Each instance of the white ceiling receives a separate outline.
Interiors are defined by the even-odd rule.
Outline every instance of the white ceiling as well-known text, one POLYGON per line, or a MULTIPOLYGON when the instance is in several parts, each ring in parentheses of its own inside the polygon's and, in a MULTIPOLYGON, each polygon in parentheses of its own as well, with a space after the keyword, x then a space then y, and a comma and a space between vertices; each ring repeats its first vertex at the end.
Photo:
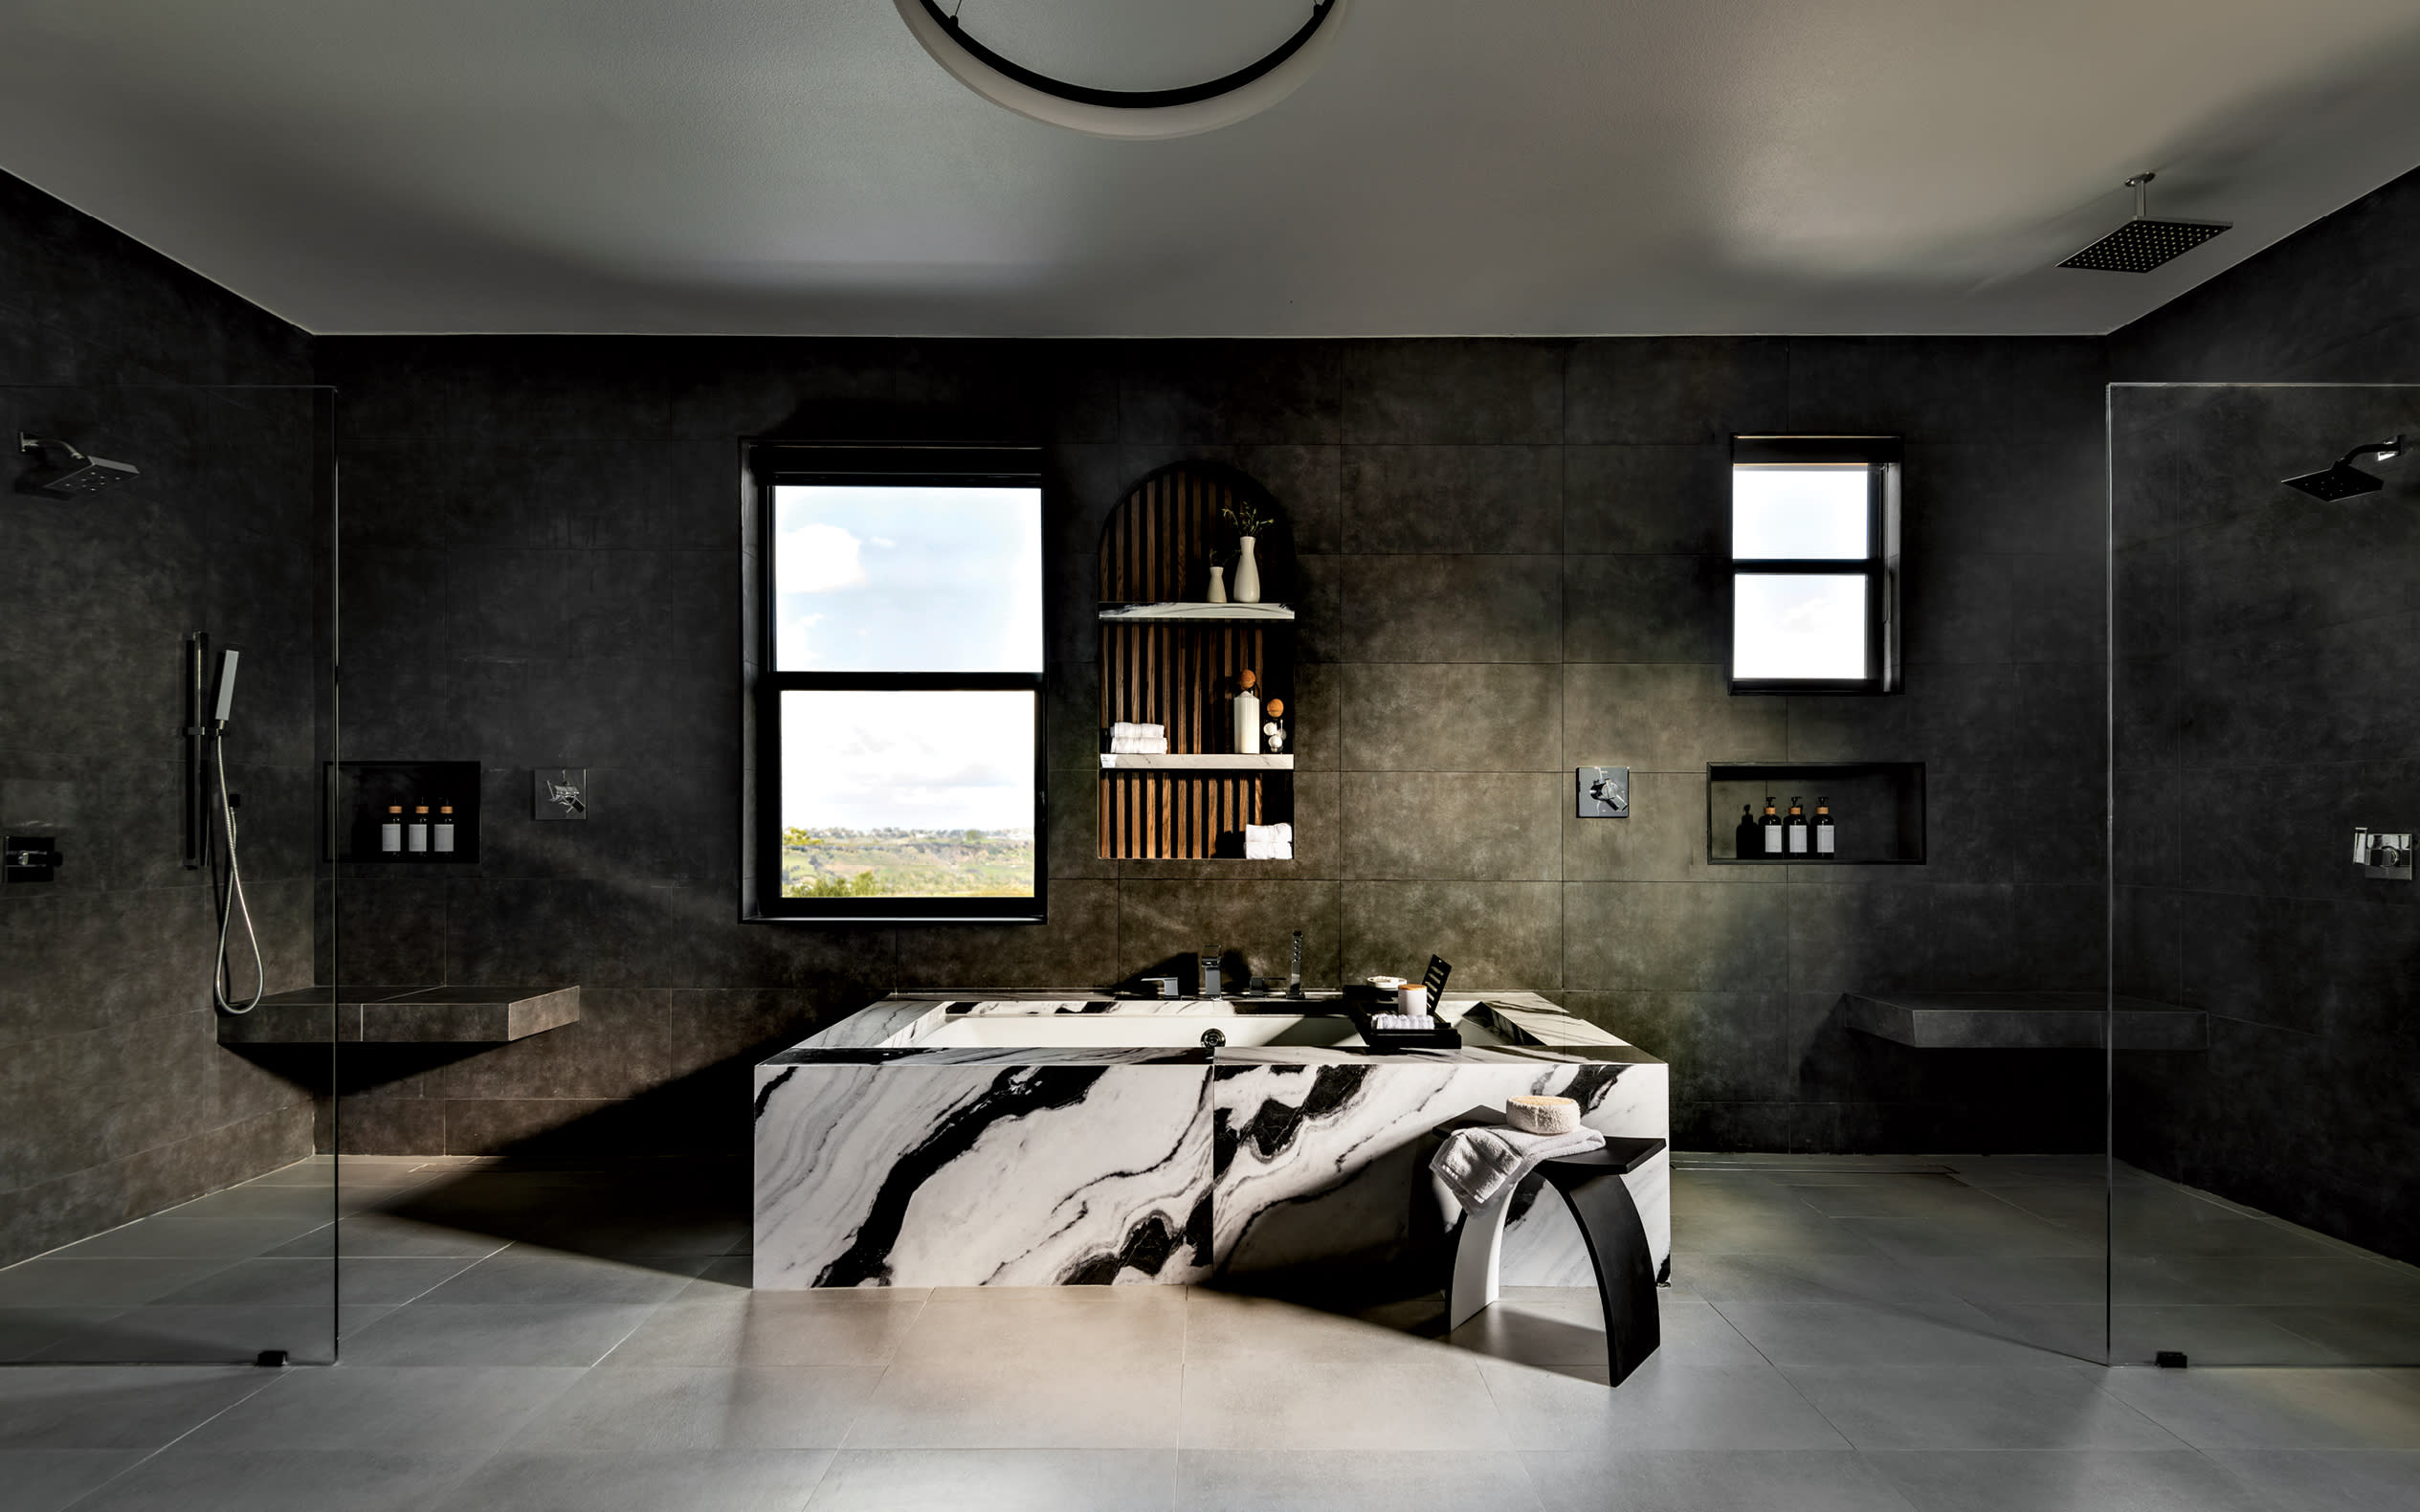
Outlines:
MULTIPOLYGON (((2420 163, 2420 3, 2376 0, 1359 0, 1325 68, 1271 112, 1220 132, 1167 142, 1097 141, 1014 117, 960 87, 921 52, 885 0, 0 0, 11 66, 0 102, 0 165, 315 332, 490 331, 1140 335, 2105 332, 2420 163), (2234 221, 2237 229, 2149 277, 2059 271, 2052 265, 2131 212, 2122 178, 2156 167, 2153 213, 2234 221)), ((1024 8, 1035 47, 1048 47, 1050 8, 1110 0, 966 0, 1024 8)), ((1219 57, 1249 41, 1232 25, 1202 45, 1219 57)))

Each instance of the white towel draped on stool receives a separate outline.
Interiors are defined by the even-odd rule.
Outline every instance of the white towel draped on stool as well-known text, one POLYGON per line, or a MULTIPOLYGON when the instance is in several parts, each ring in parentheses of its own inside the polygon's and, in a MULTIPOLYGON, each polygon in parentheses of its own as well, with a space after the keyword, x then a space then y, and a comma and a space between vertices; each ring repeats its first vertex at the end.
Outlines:
POLYGON ((1431 1164, 1431 1171, 1467 1212, 1475 1212, 1525 1177, 1543 1161, 1603 1147, 1604 1133, 1585 1126, 1568 1134, 1549 1135, 1531 1134, 1507 1127, 1482 1126, 1458 1129, 1447 1136, 1431 1164))

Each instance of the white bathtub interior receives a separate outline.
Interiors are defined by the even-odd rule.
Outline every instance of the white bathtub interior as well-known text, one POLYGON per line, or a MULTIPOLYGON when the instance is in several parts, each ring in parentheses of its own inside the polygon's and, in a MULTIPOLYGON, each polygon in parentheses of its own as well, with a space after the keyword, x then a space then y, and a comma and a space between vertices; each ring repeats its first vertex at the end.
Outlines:
MULTIPOLYGON (((1297 1046, 1355 1049, 1365 1044, 1350 1019, 1341 1014, 1175 1012, 948 1015, 937 1009, 895 1039, 894 1043, 921 1047, 1036 1047, 1198 1048, 1205 1030, 1220 1030, 1229 1047, 1297 1046)), ((1477 1025, 1465 1023, 1460 1031, 1466 1045, 1499 1045, 1504 1041, 1477 1025)))

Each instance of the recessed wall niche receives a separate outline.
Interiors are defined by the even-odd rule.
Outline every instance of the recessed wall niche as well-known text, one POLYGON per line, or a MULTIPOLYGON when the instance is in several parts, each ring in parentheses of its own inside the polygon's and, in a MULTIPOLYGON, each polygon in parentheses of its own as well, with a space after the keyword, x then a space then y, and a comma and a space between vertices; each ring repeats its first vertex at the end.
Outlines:
POLYGON ((328 767, 326 831, 330 860, 401 865, 469 864, 479 860, 480 763, 474 761, 344 761, 328 767), (427 805, 432 823, 445 805, 454 809, 455 838, 452 852, 385 852, 381 846, 380 828, 389 807, 400 807, 408 823, 419 805, 427 805))
POLYGON ((1104 523, 1099 551, 1100 708, 1099 856, 1112 859, 1246 859, 1246 828, 1292 824, 1295 731, 1300 715, 1295 697, 1294 553, 1284 509, 1254 480, 1230 469, 1188 462, 1155 472, 1135 486, 1104 523), (1260 709, 1250 729, 1239 727, 1237 697, 1249 684, 1260 709), (1120 725, 1156 726, 1160 734, 1122 741, 1114 735, 1120 725), (1257 574, 1257 602, 1234 597, 1257 574), (1211 600, 1214 576, 1225 601, 1211 600))

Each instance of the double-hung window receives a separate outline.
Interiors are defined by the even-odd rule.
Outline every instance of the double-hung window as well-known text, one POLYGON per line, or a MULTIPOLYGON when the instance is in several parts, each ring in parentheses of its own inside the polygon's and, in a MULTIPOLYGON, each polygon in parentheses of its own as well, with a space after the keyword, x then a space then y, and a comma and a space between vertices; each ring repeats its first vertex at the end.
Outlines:
POLYGON ((750 679, 755 762, 752 776, 750 913, 761 918, 893 921, 1040 922, 1045 911, 1043 504, 1037 456, 1026 450, 765 446, 748 453, 755 509, 750 679))
POLYGON ((1735 693, 1817 692, 1890 693, 1899 688, 1898 600, 1900 442, 1896 436, 1734 436, 1729 508, 1732 606, 1729 688, 1735 693))

